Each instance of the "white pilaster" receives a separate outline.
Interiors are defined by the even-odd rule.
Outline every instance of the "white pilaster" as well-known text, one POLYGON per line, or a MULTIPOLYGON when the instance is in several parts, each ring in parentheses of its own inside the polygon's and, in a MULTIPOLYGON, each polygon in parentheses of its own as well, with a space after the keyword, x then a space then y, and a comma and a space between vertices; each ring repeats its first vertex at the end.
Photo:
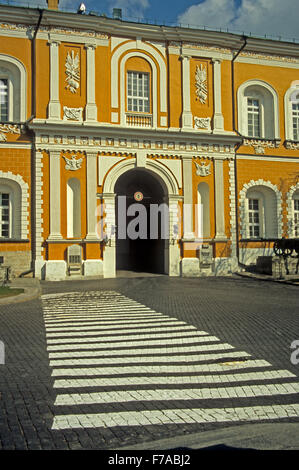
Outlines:
POLYGON ((222 106, 221 83, 221 60, 217 59, 213 59, 212 62, 213 62, 214 92, 214 105, 213 128, 213 133, 224 132, 224 119, 222 113, 222 106))
POLYGON ((215 156, 214 163, 215 187, 215 202, 216 224, 216 231, 215 240, 226 240, 227 238, 225 232, 225 225, 224 202, 224 189, 223 166, 223 159, 219 159, 215 156))
POLYGON ((50 233, 48 239, 53 240, 62 239, 61 230, 61 212, 60 201, 61 197, 60 184, 60 151, 50 151, 50 233))
POLYGON ((87 188, 87 231, 86 240, 94 240, 98 239, 96 231, 97 221, 97 200, 96 196, 97 192, 97 152, 93 152, 87 151, 86 156, 87 188))
POLYGON ((109 240, 107 244, 104 249, 103 272, 105 278, 112 278, 116 276, 116 246, 115 223, 115 193, 103 193, 104 206, 104 210, 106 215, 105 219, 106 223, 106 233, 109 240))
POLYGON ((48 119, 56 121, 61 119, 61 109, 59 99, 59 46, 60 42, 52 40, 48 43, 50 46, 50 99, 48 107, 48 119))
POLYGON ((190 56, 181 56, 182 64, 182 79, 183 101, 182 126, 183 129, 189 129, 193 128, 193 119, 191 111, 191 107, 190 84, 190 56))
POLYGON ((194 240, 193 225, 193 195, 192 172, 192 155, 186 155, 182 157, 183 163, 183 187, 184 193, 183 216, 183 238, 187 240, 194 240))
POLYGON ((95 53, 96 45, 92 44, 86 44, 85 46, 87 53, 87 102, 85 110, 85 122, 93 122, 97 121, 97 109, 95 99, 95 53))

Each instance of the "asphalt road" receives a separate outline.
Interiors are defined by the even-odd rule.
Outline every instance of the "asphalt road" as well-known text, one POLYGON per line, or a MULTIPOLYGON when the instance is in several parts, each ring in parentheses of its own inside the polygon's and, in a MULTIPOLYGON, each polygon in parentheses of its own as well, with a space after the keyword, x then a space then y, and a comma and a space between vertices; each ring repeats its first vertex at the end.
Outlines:
POLYGON ((154 442, 172 439, 172 447, 182 442, 180 437, 232 429, 244 429, 257 424, 277 426, 299 423, 299 364, 291 364, 291 343, 299 339, 298 286, 246 279, 238 277, 189 279, 155 276, 91 281, 42 282, 43 297, 27 302, 0 306, 0 338, 5 346, 5 364, 0 366, 1 417, 0 424, 0 449, 120 449, 138 445, 152 447, 154 442))

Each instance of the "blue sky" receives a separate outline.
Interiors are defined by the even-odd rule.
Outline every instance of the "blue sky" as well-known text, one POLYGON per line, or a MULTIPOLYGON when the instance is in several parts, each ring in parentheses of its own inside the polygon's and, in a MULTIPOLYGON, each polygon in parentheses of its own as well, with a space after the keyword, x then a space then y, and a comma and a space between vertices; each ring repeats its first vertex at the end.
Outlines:
MULTIPOLYGON (((111 17, 113 8, 121 8, 123 12, 123 18, 135 21, 141 20, 151 22, 155 21, 159 24, 180 24, 192 27, 208 26, 213 29, 228 29, 233 32, 237 32, 262 36, 266 35, 276 37, 280 36, 284 39, 299 39, 298 19, 299 15, 299 0, 294 0, 85 0, 84 2, 88 11, 93 10, 111 17)), ((60 8, 75 11, 80 3, 80 0, 60 0, 60 8)), ((37 2, 46 4, 46 0, 34 0, 37 2)))

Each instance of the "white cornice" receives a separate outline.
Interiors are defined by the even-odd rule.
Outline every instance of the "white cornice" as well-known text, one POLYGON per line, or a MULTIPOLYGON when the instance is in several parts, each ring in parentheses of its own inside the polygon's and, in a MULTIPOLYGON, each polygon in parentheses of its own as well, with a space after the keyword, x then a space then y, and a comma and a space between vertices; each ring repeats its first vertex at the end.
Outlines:
MULTIPOLYGON (((98 16, 86 15, 79 15, 75 13, 67 13, 58 11, 44 10, 43 17, 40 27, 52 27, 66 29, 68 28, 80 30, 81 34, 85 31, 87 36, 89 32, 98 32, 105 33, 109 35, 122 36, 132 38, 140 37, 144 40, 153 41, 172 41, 184 43, 203 43, 211 46, 223 48, 228 48, 234 51, 238 51, 244 43, 244 37, 241 35, 223 32, 202 30, 190 28, 185 28, 153 25, 121 21, 98 16)), ((266 53, 285 56, 299 57, 299 51, 298 44, 289 42, 249 37, 247 41, 246 51, 266 53)), ((15 23, 19 24, 36 26, 39 18, 39 9, 6 6, 1 5, 0 10, 1 22, 15 23)))

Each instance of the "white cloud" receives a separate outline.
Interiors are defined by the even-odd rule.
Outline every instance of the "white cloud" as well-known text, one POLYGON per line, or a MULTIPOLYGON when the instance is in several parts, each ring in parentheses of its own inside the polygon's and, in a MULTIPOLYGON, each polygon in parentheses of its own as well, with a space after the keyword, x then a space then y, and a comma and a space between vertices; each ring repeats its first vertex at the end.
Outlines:
POLYGON ((285 38, 299 38, 298 22, 299 12, 299 4, 293 0, 241 0, 239 7, 235 0, 205 0, 201 3, 198 3, 190 7, 177 18, 179 23, 187 25, 200 26, 205 25, 214 28, 220 28, 247 33, 251 32, 258 35, 268 35, 281 36, 285 38))

